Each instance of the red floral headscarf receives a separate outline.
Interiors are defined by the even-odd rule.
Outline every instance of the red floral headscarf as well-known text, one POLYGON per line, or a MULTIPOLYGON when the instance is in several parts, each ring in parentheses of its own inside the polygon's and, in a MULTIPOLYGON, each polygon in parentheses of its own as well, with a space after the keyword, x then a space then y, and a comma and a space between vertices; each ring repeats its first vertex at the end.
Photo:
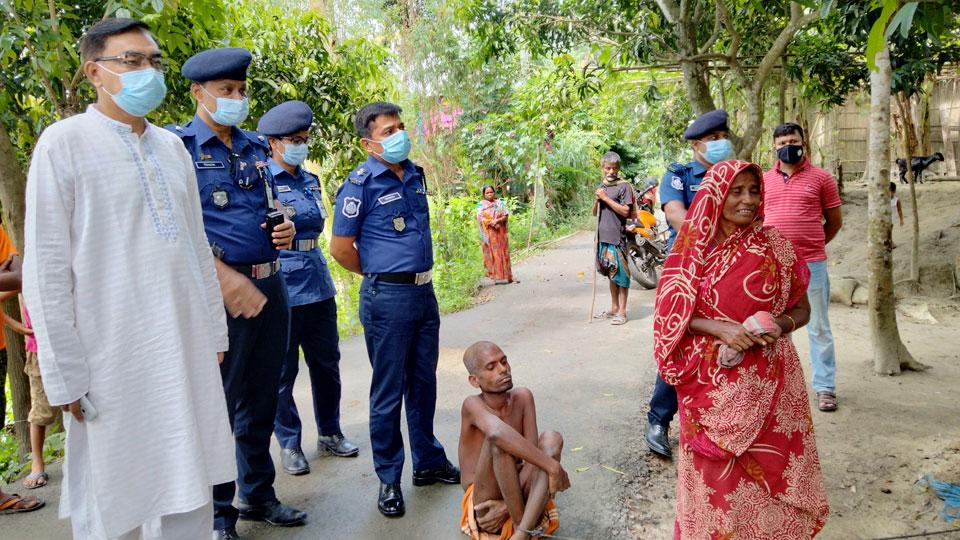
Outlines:
MULTIPOLYGON (((714 165, 707 173, 699 188, 664 266, 657 291, 654 320, 654 356, 659 366, 673 353, 688 327, 693 315, 710 245, 716 235, 726 197, 735 178, 743 171, 750 170, 756 174, 762 188, 763 173, 758 165, 744 161, 728 160, 714 165)), ((714 249, 720 250, 732 243, 739 243, 745 234, 754 232, 762 228, 763 214, 762 200, 753 223, 749 226, 742 227, 714 249)), ((664 380, 672 385, 677 382, 669 380, 665 375, 664 380)))

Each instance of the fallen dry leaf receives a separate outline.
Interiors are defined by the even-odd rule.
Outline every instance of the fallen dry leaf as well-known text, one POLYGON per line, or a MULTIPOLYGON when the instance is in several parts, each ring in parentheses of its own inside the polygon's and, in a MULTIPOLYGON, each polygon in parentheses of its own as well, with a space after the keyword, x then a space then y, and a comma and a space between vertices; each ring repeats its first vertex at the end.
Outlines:
POLYGON ((612 472, 622 475, 626 475, 627 474, 623 472, 614 468, 601 464, 600 466, 605 469, 612 472))

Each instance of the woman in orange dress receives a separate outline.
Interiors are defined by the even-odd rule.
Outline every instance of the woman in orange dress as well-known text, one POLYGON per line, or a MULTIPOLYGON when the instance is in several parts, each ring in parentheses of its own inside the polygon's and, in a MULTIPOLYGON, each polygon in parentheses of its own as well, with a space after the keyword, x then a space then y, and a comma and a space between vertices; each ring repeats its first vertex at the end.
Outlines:
POLYGON ((496 198, 495 191, 492 186, 483 186, 483 198, 477 206, 476 215, 480 230, 481 244, 486 272, 486 276, 492 279, 495 284, 506 284, 513 281, 509 249, 509 241, 507 229, 507 222, 509 215, 509 211, 502 201, 496 198))
POLYGON ((773 227, 763 227, 762 174, 759 166, 741 161, 724 161, 713 166, 701 184, 662 273, 657 295, 654 324, 655 355, 662 378, 678 390, 680 439, 676 496, 675 539, 809 539, 818 533, 827 518, 828 509, 804 379, 790 333, 807 322, 810 310, 805 293, 810 273, 789 242, 773 227))

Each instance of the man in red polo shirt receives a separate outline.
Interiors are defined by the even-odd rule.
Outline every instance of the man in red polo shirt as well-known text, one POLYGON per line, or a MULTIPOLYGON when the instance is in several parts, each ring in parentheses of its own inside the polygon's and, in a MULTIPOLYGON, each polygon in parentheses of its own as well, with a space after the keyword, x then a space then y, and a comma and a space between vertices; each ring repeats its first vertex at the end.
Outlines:
POLYGON ((837 409, 835 377, 836 363, 833 340, 828 315, 830 290, 826 264, 825 245, 833 239, 842 226, 841 202, 836 182, 830 173, 811 164, 807 158, 808 148, 801 126, 794 123, 784 123, 774 130, 774 147, 779 158, 773 169, 764 173, 765 224, 778 228, 783 235, 792 242, 799 256, 805 259, 811 274, 807 293, 811 308, 810 321, 807 326, 812 366, 812 385, 817 394, 819 411, 833 411, 837 409))

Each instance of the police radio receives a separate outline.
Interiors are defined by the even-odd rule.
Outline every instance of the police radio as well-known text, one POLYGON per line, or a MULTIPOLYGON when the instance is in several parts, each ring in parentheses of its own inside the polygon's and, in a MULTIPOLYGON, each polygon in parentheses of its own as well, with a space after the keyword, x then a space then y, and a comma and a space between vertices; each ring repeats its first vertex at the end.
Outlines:
POLYGON ((259 160, 256 165, 258 175, 262 182, 265 190, 266 209, 267 211, 265 219, 267 232, 273 232, 276 226, 282 224, 285 220, 284 213, 276 209, 271 184, 265 171, 267 164, 259 160))

